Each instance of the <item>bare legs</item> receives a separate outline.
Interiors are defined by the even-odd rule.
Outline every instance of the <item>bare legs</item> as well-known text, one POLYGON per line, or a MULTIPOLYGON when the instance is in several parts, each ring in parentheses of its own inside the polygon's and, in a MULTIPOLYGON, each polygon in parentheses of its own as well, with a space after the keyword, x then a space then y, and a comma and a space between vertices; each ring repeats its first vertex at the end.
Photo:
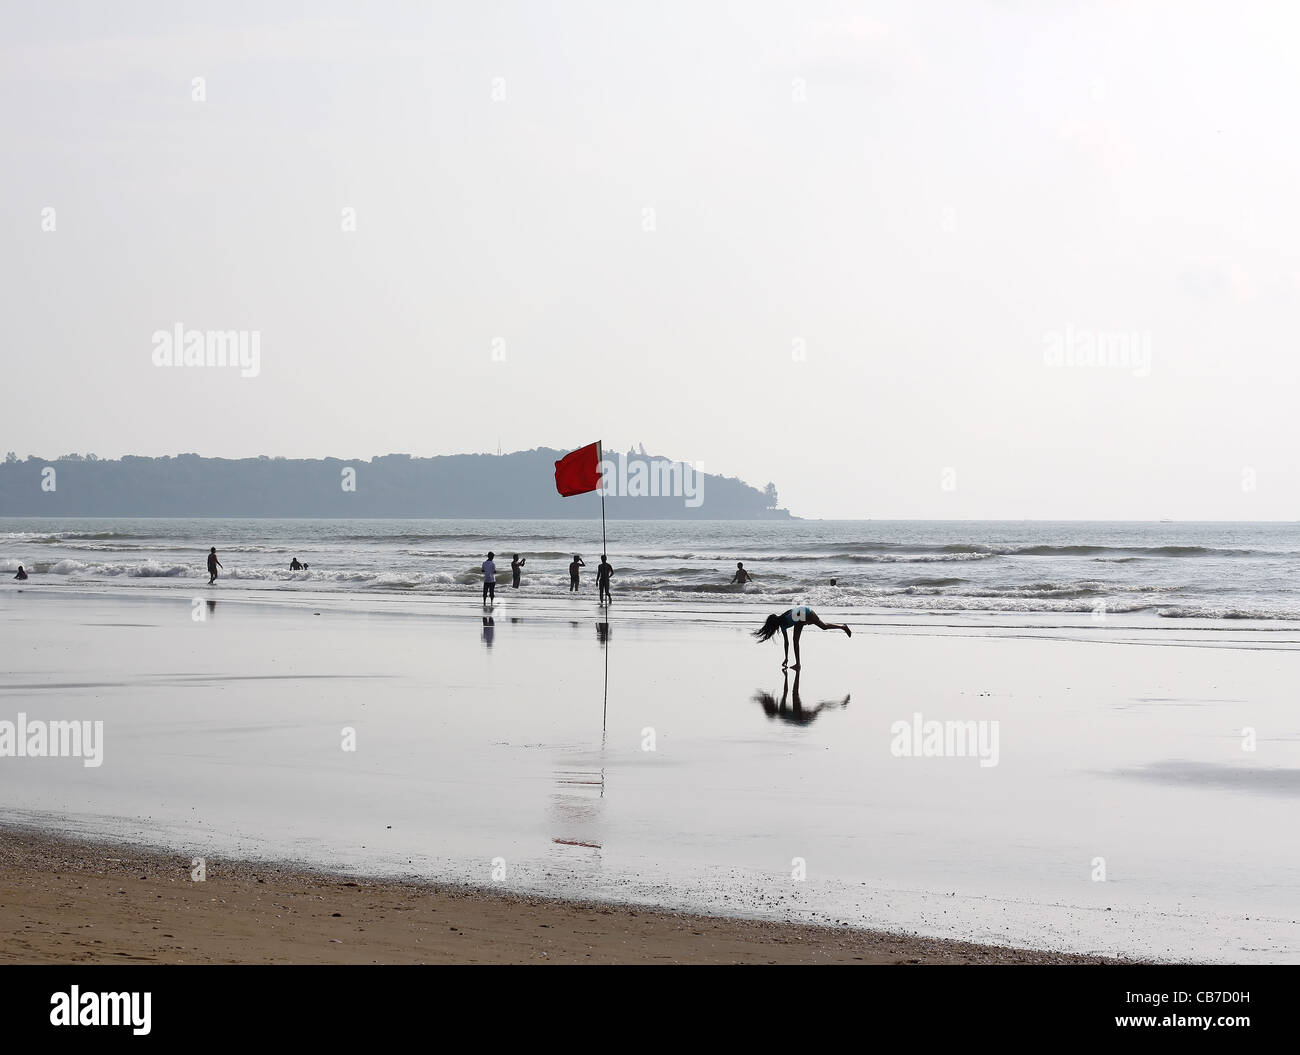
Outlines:
MULTIPOLYGON (((851 629, 845 624, 827 623, 822 621, 815 612, 809 611, 806 621, 809 625, 817 626, 818 628, 830 630, 841 630, 851 637, 851 629)), ((800 628, 796 628, 796 655, 797 653, 797 630, 800 628)))
POLYGON ((789 654, 790 644, 789 635, 786 627, 782 626, 781 630, 783 638, 784 650, 782 669, 790 668, 798 672, 801 668, 801 656, 800 652, 801 634, 806 625, 810 625, 827 630, 841 630, 848 636, 852 636, 850 628, 845 624, 830 623, 824 622, 812 609, 807 609, 803 618, 795 623, 793 627, 795 664, 791 667, 789 663, 789 654))

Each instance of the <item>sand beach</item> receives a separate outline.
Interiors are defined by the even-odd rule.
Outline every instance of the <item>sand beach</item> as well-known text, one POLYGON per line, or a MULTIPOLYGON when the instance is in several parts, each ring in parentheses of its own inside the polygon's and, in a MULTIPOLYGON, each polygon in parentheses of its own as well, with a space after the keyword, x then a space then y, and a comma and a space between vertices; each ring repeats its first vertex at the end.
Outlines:
POLYGON ((2 721, 103 723, 98 757, 0 758, 7 829, 3 870, 10 960, 120 954, 154 959, 402 961, 458 957, 463 939, 422 950, 398 919, 401 904, 430 929, 452 903, 481 921, 474 959, 664 957, 690 963, 800 956, 878 962, 1088 956, 1162 961, 1274 962, 1300 959, 1300 927, 1292 906, 1300 852, 1287 838, 1300 728, 1285 690, 1297 673, 1300 633, 1266 624, 1157 625, 1140 617, 1027 619, 1004 613, 854 615, 855 636, 808 631, 798 685, 780 670, 780 644, 756 645, 748 634, 764 612, 627 604, 606 612, 585 599, 507 597, 490 612, 458 599, 255 595, 233 588, 180 592, 7 587, 0 592, 0 629, 7 646, 2 721), (168 913, 216 913, 223 897, 245 921, 231 933, 196 922, 170 946, 168 913), (85 919, 117 935, 89 952, 59 920, 85 919), (267 884, 310 928, 271 928, 267 884), (335 934, 363 899, 369 937, 335 934), (620 943, 651 925, 665 940, 637 953, 620 943), (21 931, 64 930, 60 943, 21 931), (188 877, 197 858, 207 865, 203 883, 188 877))

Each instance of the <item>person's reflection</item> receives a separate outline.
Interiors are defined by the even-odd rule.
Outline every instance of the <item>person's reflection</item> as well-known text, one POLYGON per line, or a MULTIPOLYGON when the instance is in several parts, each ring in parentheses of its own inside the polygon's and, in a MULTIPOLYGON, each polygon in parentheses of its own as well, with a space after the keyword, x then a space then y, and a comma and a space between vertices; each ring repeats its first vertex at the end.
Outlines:
POLYGON ((824 709, 841 709, 847 706, 851 697, 847 693, 842 700, 829 700, 820 702, 809 708, 804 706, 800 694, 800 670, 796 670, 794 676, 792 695, 789 674, 784 675, 782 696, 778 705, 774 694, 759 690, 754 697, 755 702, 759 703, 768 717, 798 725, 807 725, 814 721, 824 709))
POLYGON ((206 600, 207 613, 211 615, 215 614, 215 610, 217 602, 212 599, 206 600))
POLYGON ((482 641, 486 647, 490 648, 494 645, 495 626, 493 617, 485 615, 482 619, 482 641))
POLYGON ((607 622, 598 622, 595 624, 596 630, 597 643, 604 644, 608 642, 610 635, 610 624, 607 622))

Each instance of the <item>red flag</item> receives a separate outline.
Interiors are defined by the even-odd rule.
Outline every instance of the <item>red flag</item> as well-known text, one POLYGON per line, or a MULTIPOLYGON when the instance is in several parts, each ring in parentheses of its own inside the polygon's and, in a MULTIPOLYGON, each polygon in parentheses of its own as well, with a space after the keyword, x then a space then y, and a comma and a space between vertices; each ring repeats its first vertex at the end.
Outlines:
POLYGON ((601 486, 601 475, 599 469, 599 443, 592 443, 566 455, 555 463, 555 480, 558 493, 562 496, 568 497, 596 490, 601 486))

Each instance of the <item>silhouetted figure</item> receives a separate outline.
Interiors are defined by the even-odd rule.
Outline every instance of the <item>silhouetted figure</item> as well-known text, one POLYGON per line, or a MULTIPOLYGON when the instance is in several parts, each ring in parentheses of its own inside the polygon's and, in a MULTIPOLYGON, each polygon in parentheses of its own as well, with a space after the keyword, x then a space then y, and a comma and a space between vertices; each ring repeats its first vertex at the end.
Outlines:
POLYGON ((302 563, 294 556, 289 567, 291 571, 303 570, 303 567, 302 563))
POLYGON ((483 604, 489 604, 489 597, 494 603, 495 595, 495 580, 496 568, 494 560, 494 553, 490 551, 482 565, 483 579, 483 604))
POLYGON ((596 622, 596 634, 598 642, 602 644, 606 644, 610 636, 610 624, 607 622, 596 622))
POLYGON ((309 564, 303 562, 302 566, 302 570, 308 570, 309 568, 309 564))
POLYGON ((784 647, 783 670, 788 666, 789 650, 789 630, 794 629, 794 646, 796 663, 793 667, 797 672, 800 668, 800 637, 805 625, 811 625, 823 629, 843 630, 851 638, 851 629, 845 624, 824 623, 811 608, 805 606, 791 609, 779 615, 775 614, 768 616, 762 628, 753 632, 759 643, 764 642, 772 638, 779 628, 783 638, 784 647))
POLYGON ((579 569, 585 566, 585 562, 581 559, 580 555, 575 554, 573 561, 569 564, 570 580, 570 592, 577 592, 579 588, 579 569))
POLYGON ((526 558, 522 558, 516 553, 513 558, 511 563, 512 579, 512 588, 517 589, 520 584, 521 572, 522 568, 526 563, 526 558))
POLYGON ((599 591, 599 603, 609 603, 612 599, 610 592, 610 579, 614 573, 614 569, 607 561, 606 554, 601 554, 601 561, 597 569, 597 575, 599 591))
POLYGON ((223 567, 217 557, 215 547, 212 547, 207 558, 207 566, 210 576, 209 585, 214 584, 218 576, 218 569, 223 567))
POLYGON ((490 649, 494 645, 495 626, 493 617, 485 615, 482 619, 482 640, 485 646, 490 649))
POLYGON ((25 581, 29 577, 22 565, 20 565, 14 578, 19 581, 25 581))
POLYGON ((842 701, 822 701, 810 709, 805 709, 801 701, 799 683, 801 672, 796 669, 793 690, 793 708, 787 708, 787 702, 790 692, 790 686, 788 672, 784 674, 784 682, 781 700, 778 706, 773 694, 759 690, 754 697, 769 718, 777 718, 783 721, 798 725, 807 725, 814 721, 820 712, 827 708, 845 708, 850 700, 850 695, 846 694, 842 701))
POLYGON ((752 580, 753 576, 743 568, 743 562, 737 562, 737 570, 731 581, 731 584, 743 585, 752 580))

